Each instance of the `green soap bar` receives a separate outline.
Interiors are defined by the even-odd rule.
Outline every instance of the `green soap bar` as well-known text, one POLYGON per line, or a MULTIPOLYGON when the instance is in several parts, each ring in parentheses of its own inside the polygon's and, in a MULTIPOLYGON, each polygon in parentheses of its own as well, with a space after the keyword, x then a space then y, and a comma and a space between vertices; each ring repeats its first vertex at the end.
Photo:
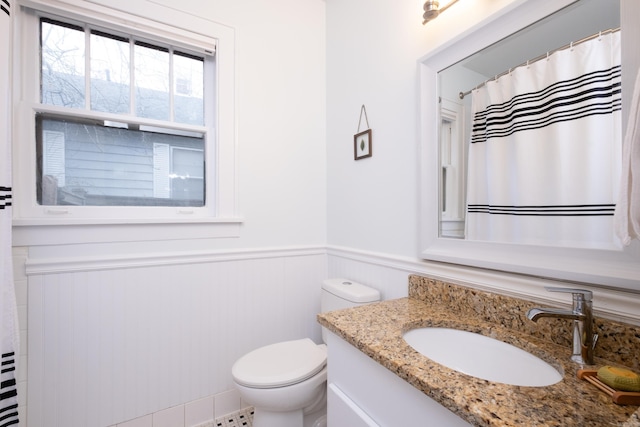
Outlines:
POLYGON ((640 375, 639 375, 632 371, 627 369, 609 366, 602 366, 597 372, 597 377, 605 384, 617 390, 635 392, 640 392, 640 375))

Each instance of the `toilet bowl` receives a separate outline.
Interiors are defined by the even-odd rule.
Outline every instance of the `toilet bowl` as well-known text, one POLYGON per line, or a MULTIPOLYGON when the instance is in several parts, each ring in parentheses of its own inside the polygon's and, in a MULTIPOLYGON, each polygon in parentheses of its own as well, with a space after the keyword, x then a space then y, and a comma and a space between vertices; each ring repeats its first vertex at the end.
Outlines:
MULTIPOLYGON (((246 354, 236 361, 232 368, 232 374, 237 390, 244 401, 254 407, 253 427, 326 427, 327 348, 325 344, 317 344, 308 338, 282 342, 261 347, 246 354)), ((330 279, 323 282, 322 289, 321 311, 328 311, 371 303, 381 299, 378 290, 344 279, 330 279)))
POLYGON ((266 426, 299 427, 303 426, 305 412, 310 413, 322 408, 326 400, 327 358, 326 345, 318 345, 306 337, 305 339, 282 342, 260 348, 245 355, 234 364, 232 372, 238 391, 243 399, 254 406, 254 426, 266 426))

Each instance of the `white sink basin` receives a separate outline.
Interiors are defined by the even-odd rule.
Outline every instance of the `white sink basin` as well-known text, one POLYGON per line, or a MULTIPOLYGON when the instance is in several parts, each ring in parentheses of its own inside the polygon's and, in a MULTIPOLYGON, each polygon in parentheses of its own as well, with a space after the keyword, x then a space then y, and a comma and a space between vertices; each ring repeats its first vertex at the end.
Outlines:
POLYGON ((519 348, 501 341, 475 333, 455 329, 431 327, 410 330, 402 335, 406 342, 417 351, 432 360, 449 368, 471 376, 495 382, 514 385, 529 386, 545 386, 555 384, 563 378, 556 369, 541 359, 519 348))

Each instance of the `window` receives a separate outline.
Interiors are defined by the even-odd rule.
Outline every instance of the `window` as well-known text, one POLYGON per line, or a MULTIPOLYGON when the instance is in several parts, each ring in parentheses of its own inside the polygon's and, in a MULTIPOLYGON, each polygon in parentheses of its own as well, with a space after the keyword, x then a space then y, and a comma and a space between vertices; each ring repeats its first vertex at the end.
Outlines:
MULTIPOLYGON (((162 22, 169 15, 159 7, 144 11, 145 5, 126 1, 112 1, 107 8, 94 2, 60 0, 55 7, 45 0, 28 0, 20 12, 13 59, 16 63, 15 84, 14 168, 14 181, 17 195, 14 207, 14 226, 136 224, 146 223, 203 224, 240 224, 236 213, 234 63, 234 29, 172 10, 170 24, 162 22), (221 42, 226 47, 221 52, 218 46, 221 42)), ((204 233, 189 231, 197 237, 237 235, 237 231, 212 232, 221 225, 204 233)))
POLYGON ((81 117, 86 110, 122 115, 122 121, 87 119, 43 112, 36 114, 36 145, 38 164, 37 186, 38 204, 45 205, 142 206, 181 206, 200 207, 205 205, 204 151, 208 128, 187 131, 174 128, 173 123, 204 126, 204 69, 212 59, 177 50, 170 46, 162 46, 98 30, 86 25, 82 26, 42 17, 40 21, 41 103, 48 106, 58 106, 78 111, 81 117), (142 125, 134 119, 153 119, 160 122, 160 126, 142 125), (188 95, 177 92, 186 85, 191 89, 188 95))

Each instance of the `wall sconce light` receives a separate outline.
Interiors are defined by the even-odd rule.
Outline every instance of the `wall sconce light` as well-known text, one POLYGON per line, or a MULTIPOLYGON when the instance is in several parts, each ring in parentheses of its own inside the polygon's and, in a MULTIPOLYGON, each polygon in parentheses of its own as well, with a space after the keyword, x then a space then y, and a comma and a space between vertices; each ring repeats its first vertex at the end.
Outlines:
POLYGON ((424 11, 423 18, 423 25, 430 21, 434 19, 438 16, 452 5, 459 0, 452 0, 446 4, 442 7, 440 7, 440 1, 436 0, 426 0, 423 7, 424 11))

